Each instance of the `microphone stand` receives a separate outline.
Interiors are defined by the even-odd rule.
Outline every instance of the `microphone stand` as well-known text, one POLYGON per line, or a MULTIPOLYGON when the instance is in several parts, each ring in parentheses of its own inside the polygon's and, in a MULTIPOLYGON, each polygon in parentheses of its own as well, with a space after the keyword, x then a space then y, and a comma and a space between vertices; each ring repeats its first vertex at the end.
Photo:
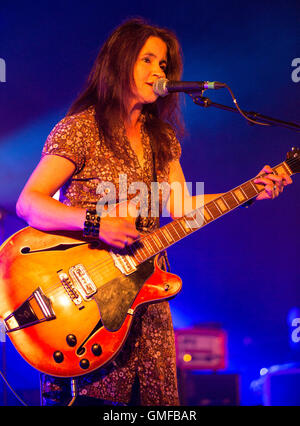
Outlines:
MULTIPOLYGON (((262 122, 270 125, 270 127, 274 126, 278 126, 288 128, 291 130, 300 131, 300 125, 292 122, 288 122, 270 117, 263 115, 253 111, 249 112, 242 110, 243 113, 249 118, 254 120, 258 120, 262 122)), ((192 97, 193 101, 196 105, 201 106, 206 108, 212 106, 216 108, 236 113, 240 113, 236 108, 228 106, 213 102, 208 98, 203 96, 204 90, 196 93, 187 93, 192 97)), ((248 121, 249 124, 253 125, 254 123, 248 121)))

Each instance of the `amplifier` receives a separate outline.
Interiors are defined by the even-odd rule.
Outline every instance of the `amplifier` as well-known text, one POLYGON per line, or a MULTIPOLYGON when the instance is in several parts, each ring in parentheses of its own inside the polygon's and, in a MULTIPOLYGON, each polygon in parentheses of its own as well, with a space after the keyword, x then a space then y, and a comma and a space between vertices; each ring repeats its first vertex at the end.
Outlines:
POLYGON ((291 368, 287 368, 283 365, 284 366, 277 366, 277 368, 270 369, 268 373, 264 376, 262 392, 263 398, 263 404, 266 406, 300 406, 300 368, 298 367, 291 368))
POLYGON ((178 370, 178 384, 180 400, 181 405, 186 406, 238 406, 240 403, 240 376, 237 374, 229 374, 221 372, 213 372, 209 373, 205 372, 188 370, 178 370))
POLYGON ((225 331, 221 329, 198 327, 182 329, 175 330, 175 337, 177 361, 177 367, 181 369, 194 370, 210 370, 214 371, 218 370, 225 369, 227 365, 227 335, 225 331))

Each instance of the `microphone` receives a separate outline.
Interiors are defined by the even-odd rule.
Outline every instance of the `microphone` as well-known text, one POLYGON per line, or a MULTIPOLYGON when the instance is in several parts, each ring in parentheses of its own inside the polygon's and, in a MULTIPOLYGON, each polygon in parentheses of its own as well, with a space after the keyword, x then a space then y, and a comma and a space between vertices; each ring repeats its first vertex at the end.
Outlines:
POLYGON ((201 91, 208 89, 218 89, 226 87, 226 83, 204 81, 194 82, 174 81, 170 81, 164 78, 159 78, 161 79, 156 80, 153 85, 153 89, 154 93, 162 97, 164 97, 173 92, 178 92, 193 93, 201 91))

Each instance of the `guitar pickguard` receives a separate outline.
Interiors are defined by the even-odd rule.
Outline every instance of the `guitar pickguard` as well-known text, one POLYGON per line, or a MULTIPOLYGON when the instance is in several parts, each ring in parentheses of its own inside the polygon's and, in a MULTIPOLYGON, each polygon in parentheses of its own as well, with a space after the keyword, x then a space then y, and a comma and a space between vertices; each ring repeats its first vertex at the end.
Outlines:
POLYGON ((113 332, 119 330, 123 323, 129 310, 131 307, 137 295, 146 281, 154 272, 154 258, 151 259, 140 265, 135 272, 129 275, 123 275, 108 282, 100 288, 93 298, 97 303, 100 313, 103 325, 106 329, 113 332))

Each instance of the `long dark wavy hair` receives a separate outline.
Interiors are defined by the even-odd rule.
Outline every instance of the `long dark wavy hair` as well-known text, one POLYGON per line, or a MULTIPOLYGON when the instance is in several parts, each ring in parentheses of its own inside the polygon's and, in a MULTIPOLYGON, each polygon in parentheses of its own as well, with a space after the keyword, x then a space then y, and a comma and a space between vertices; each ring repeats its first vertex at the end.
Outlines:
MULTIPOLYGON (((167 62, 166 77, 170 80, 180 80, 182 72, 182 58, 180 46, 177 37, 172 31, 149 24, 142 18, 134 18, 126 21, 113 31, 100 50, 87 80, 85 87, 70 107, 67 115, 72 115, 80 112, 93 105, 95 107, 97 123, 104 135, 105 143, 118 155, 113 140, 113 129, 123 121, 124 123, 127 112, 127 101, 131 95, 131 87, 134 87, 133 72, 139 53, 149 37, 154 36, 163 40, 167 47, 167 62)), ((145 115, 145 127, 150 136, 153 150, 157 160, 157 168, 163 170, 171 158, 170 147, 170 130, 174 129, 178 137, 183 136, 184 128, 180 110, 178 94, 173 93, 163 98, 159 98, 153 103, 144 105, 142 111, 145 115)))

